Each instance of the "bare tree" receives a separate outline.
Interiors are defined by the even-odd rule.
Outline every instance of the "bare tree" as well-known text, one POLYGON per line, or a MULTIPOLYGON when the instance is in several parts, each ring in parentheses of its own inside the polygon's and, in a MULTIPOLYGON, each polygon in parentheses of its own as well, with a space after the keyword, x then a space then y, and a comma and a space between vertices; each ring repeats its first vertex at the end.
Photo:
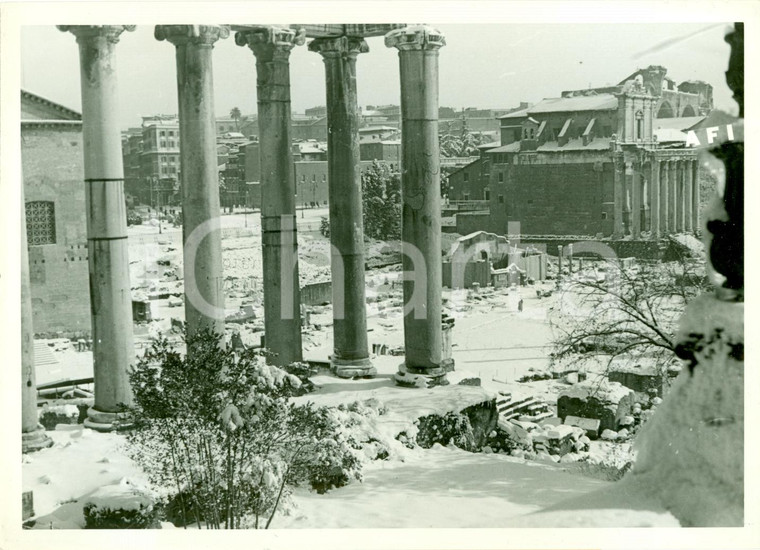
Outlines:
POLYGON ((632 267, 621 267, 616 260, 602 262, 598 267, 577 275, 565 284, 557 307, 552 315, 551 322, 555 335, 552 354, 554 361, 571 360, 580 368, 607 359, 607 370, 615 359, 635 361, 645 357, 664 370, 675 356, 675 336, 678 321, 688 301, 708 288, 703 261, 683 257, 671 262, 640 263, 632 267))

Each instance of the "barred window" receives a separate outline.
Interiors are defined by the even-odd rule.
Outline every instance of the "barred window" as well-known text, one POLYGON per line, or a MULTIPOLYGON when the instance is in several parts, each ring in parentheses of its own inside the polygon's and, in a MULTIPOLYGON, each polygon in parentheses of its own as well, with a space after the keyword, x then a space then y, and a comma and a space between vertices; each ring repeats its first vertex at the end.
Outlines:
POLYGON ((55 216, 54 203, 51 201, 32 201, 26 203, 26 217, 28 245, 43 245, 56 243, 55 216))

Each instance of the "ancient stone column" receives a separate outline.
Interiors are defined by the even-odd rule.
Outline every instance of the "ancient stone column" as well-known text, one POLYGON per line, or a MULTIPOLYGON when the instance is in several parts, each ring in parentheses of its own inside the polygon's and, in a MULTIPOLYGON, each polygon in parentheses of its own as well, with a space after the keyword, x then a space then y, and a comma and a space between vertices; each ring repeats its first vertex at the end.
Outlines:
POLYGON ((698 176, 699 174, 699 165, 697 160, 693 160, 691 163, 692 179, 692 183, 693 187, 692 192, 692 225, 694 230, 701 231, 700 216, 700 189, 698 176))
POLYGON ((651 221, 651 234, 653 239, 658 239, 660 236, 660 211, 661 207, 660 198, 660 170, 661 164, 659 160, 653 159, 651 163, 651 185, 650 189, 651 203, 650 217, 651 221))
POLYGON ((563 248, 562 244, 557 246, 558 252, 558 272, 557 279, 558 281, 562 279, 563 259, 563 248))
POLYGON ((442 366, 442 336, 441 325, 442 303, 441 211, 440 204, 440 157, 438 135, 438 52, 445 44, 445 38, 438 30, 427 26, 411 26, 391 31, 385 36, 385 45, 399 49, 402 129, 402 234, 404 282, 404 324, 405 362, 400 368, 396 381, 403 384, 409 376, 421 375, 426 378, 428 385, 445 382, 445 370, 442 366))
POLYGON ((676 164, 676 223, 678 232, 684 232, 684 226, 685 218, 684 214, 685 210, 685 204, 684 161, 680 159, 676 164))
POLYGON ((651 232, 651 185, 650 180, 645 175, 644 165, 641 165, 640 177, 642 193, 642 210, 641 217, 642 231, 647 231, 651 232))
POLYGON ((670 198, 670 224, 671 232, 675 233, 679 231, 678 224, 678 202, 679 198, 678 187, 678 168, 676 160, 671 160, 669 164, 670 198))
POLYGON ((45 433, 45 428, 38 423, 37 396, 34 355, 34 337, 28 252, 27 233, 25 214, 24 189, 22 183, 21 190, 21 288, 20 296, 21 300, 21 379, 22 401, 22 452, 29 452, 52 446, 53 442, 45 433))
POLYGON ((670 209, 671 205, 670 194, 670 167, 669 169, 670 161, 665 159, 661 164, 662 170, 660 205, 661 205, 661 226, 662 234, 666 235, 670 233, 672 226, 670 222, 670 209))
POLYGON ((126 417, 119 412, 133 404, 128 372, 135 359, 125 203, 121 137, 118 120, 117 79, 114 49, 123 30, 133 30, 134 26, 58 26, 60 30, 73 32, 79 45, 81 83, 85 188, 93 346, 93 361, 95 394, 94 407, 89 410, 85 425, 98 430, 110 430, 126 423, 126 417))
POLYGON ((572 243, 571 243, 567 245, 568 255, 568 266, 569 274, 572 275, 573 271, 573 247, 572 243))
POLYGON ((212 50, 215 42, 230 35, 228 26, 204 25, 158 25, 155 29, 155 39, 170 41, 176 48, 176 59, 179 111, 181 179, 183 214, 185 313, 188 335, 193 335, 200 330, 209 329, 221 334, 224 330, 224 305, 219 191, 216 144, 216 131, 213 90, 212 50))
POLYGON ((683 164, 684 180, 683 184, 684 194, 683 201, 684 231, 689 232, 693 232, 692 209, 693 211, 692 202, 692 187, 693 189, 692 176, 693 172, 691 167, 692 161, 686 160, 683 164))
POLYGON ((304 43, 303 35, 285 27, 263 27, 237 33, 235 39, 238 45, 250 47, 256 57, 260 164, 262 189, 261 206, 265 345, 274 355, 269 358, 272 363, 282 366, 302 361, 300 298, 295 202, 295 185, 291 144, 291 109, 289 63, 290 52, 295 45, 304 43))
POLYGON ((613 232, 613 238, 622 238, 624 234, 623 210, 624 198, 624 192, 623 165, 620 159, 613 160, 613 173, 614 183, 613 198, 614 202, 613 209, 613 221, 614 225, 613 232))
POLYGON ((631 211, 631 235, 633 239, 639 239, 641 232, 641 219, 642 209, 641 200, 642 194, 641 181, 640 166, 631 167, 631 211))
POLYGON ((328 182, 332 285, 333 289, 334 347, 331 364, 333 370, 339 377, 370 376, 376 372, 370 361, 367 332, 365 294, 365 275, 363 217, 358 127, 359 123, 356 82, 356 57, 368 51, 367 43, 361 38, 343 36, 335 38, 319 38, 309 42, 308 49, 322 55, 326 71, 327 122, 328 128, 328 182))
POLYGON ((624 162, 624 187, 623 210, 624 234, 627 235, 632 234, 632 202, 633 176, 633 166, 631 162, 624 162))

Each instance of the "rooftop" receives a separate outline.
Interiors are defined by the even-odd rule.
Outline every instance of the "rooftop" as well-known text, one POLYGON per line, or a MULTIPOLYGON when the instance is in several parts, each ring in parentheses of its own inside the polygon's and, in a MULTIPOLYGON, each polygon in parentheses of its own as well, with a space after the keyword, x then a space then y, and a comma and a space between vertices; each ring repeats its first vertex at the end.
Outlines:
POLYGON ((598 94, 598 95, 561 98, 545 98, 534 106, 499 117, 501 119, 510 119, 523 117, 537 114, 567 112, 588 111, 611 110, 617 109, 618 102, 616 97, 612 94, 598 94))

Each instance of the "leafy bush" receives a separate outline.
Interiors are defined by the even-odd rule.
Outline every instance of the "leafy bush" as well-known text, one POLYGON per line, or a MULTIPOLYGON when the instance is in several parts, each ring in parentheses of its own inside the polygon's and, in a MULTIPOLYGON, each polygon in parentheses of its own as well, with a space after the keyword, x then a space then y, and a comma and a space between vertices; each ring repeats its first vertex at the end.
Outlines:
POLYGON ((297 407, 289 398, 300 392, 301 382, 298 377, 266 363, 259 350, 234 351, 220 347, 222 336, 206 330, 186 339, 188 354, 182 357, 166 339, 157 339, 132 373, 131 380, 137 409, 135 413, 136 429, 129 435, 131 455, 149 475, 151 482, 163 489, 166 508, 184 523, 194 522, 207 528, 268 528, 277 511, 286 508, 293 487, 306 482, 319 492, 343 485, 353 478, 360 479, 360 464, 352 452, 355 444, 327 409, 309 404, 297 407))

